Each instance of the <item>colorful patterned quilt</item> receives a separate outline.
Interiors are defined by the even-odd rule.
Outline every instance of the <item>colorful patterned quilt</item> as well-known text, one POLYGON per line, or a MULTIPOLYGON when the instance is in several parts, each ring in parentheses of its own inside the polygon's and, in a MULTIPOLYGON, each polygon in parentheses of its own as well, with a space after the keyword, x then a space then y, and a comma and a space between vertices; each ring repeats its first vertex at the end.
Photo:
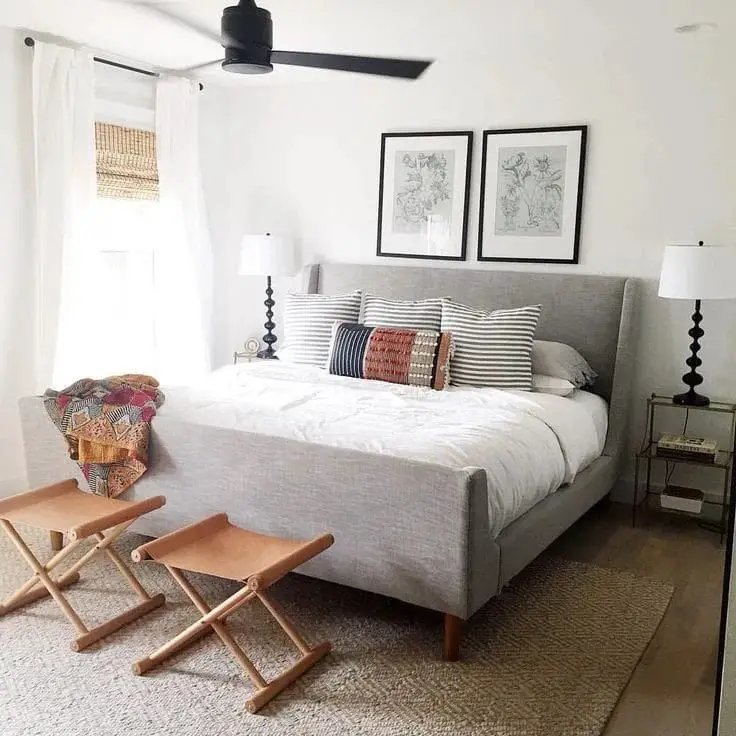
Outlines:
POLYGON ((52 421, 66 439, 70 457, 78 463, 92 491, 103 496, 116 497, 133 485, 147 469, 150 431, 150 422, 166 398, 153 377, 142 375, 120 375, 99 380, 81 379, 62 391, 46 390, 44 397, 44 405, 52 421))

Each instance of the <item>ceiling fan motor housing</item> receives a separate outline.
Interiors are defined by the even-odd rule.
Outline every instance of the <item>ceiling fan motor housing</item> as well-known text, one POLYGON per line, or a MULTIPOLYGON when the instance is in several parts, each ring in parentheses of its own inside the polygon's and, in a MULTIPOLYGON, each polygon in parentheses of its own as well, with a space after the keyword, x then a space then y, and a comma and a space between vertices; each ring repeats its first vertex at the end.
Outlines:
POLYGON ((221 66, 227 71, 245 74, 265 74, 274 70, 270 60, 273 44, 273 28, 271 15, 268 10, 257 7, 253 0, 241 0, 237 6, 226 7, 223 12, 221 27, 223 45, 225 49, 225 59, 221 66))

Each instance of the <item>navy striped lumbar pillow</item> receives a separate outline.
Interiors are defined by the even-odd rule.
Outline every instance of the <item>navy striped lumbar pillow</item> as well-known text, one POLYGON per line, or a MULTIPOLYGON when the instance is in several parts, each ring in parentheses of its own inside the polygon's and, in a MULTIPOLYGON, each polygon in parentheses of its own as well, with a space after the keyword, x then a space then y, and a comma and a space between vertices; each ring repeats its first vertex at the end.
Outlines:
POLYGON ((442 302, 441 298, 434 298, 416 301, 407 301, 387 299, 372 295, 365 295, 363 306, 363 325, 374 326, 412 329, 417 330, 433 330, 439 332, 441 328, 442 302))
POLYGON ((541 305, 488 312, 443 299, 442 312, 442 330, 452 334, 455 350, 451 366, 452 383, 459 386, 492 387, 501 389, 530 391, 532 387, 532 353, 534 337, 541 312, 541 305))
POLYGON ((333 326, 333 332, 327 368, 331 374, 357 378, 370 379, 415 386, 420 386, 441 390, 449 383, 449 364, 452 352, 452 340, 450 334, 428 330, 414 330, 367 326, 359 324, 337 323, 333 326))
POLYGON ((286 298, 284 317, 284 344, 288 348, 290 362, 314 365, 324 368, 326 364, 330 346, 332 327, 336 321, 357 322, 360 311, 362 294, 359 290, 351 293, 333 296, 314 294, 288 294, 286 298))

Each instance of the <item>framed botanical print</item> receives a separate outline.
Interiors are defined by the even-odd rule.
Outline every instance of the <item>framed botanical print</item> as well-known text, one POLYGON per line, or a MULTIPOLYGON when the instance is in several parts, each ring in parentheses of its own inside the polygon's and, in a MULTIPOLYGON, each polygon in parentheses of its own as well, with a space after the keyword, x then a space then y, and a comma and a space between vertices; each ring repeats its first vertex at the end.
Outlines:
POLYGON ((382 256, 445 260, 465 260, 466 250, 473 132, 430 132, 426 133, 386 133, 382 135, 378 219, 377 255, 382 256))
POLYGON ((584 178, 587 125, 524 129, 486 130, 483 134, 483 146, 478 254, 478 261, 578 263, 584 178))

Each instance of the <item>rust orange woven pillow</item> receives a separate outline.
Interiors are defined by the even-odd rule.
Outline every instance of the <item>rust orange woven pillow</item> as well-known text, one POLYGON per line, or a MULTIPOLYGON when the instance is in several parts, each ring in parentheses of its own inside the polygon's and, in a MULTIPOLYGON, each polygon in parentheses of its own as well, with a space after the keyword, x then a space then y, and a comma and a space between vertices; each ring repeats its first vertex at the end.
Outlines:
POLYGON ((449 366, 452 350, 452 339, 450 333, 438 331, 380 327, 370 327, 359 324, 336 322, 333 327, 328 363, 328 369, 331 374, 357 378, 370 379, 442 390, 449 384, 449 366))

